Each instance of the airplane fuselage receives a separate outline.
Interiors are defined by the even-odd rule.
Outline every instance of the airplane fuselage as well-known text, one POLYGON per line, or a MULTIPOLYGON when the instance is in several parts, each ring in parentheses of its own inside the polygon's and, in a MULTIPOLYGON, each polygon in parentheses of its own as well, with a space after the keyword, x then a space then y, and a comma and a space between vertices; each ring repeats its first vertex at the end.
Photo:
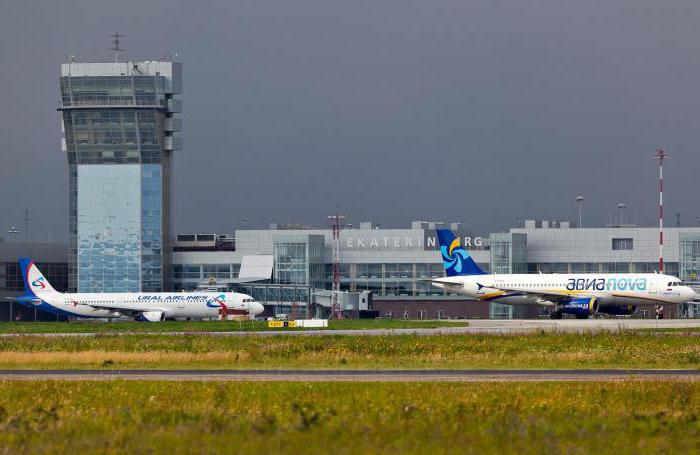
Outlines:
POLYGON ((667 303, 682 303, 693 299, 695 294, 692 289, 682 284, 679 278, 663 274, 504 274, 457 276, 441 278, 432 281, 435 286, 449 291, 465 295, 474 299, 514 305, 525 304, 556 305, 556 300, 543 297, 537 293, 573 298, 595 297, 601 306, 614 305, 630 305, 634 306, 644 303, 662 304, 667 303))
POLYGON ((54 313, 72 317, 110 318, 136 313, 151 314, 158 319, 173 318, 216 318, 222 314, 222 310, 228 314, 253 315, 259 314, 262 310, 262 306, 249 296, 243 294, 226 292, 212 293, 208 292, 178 293, 67 293, 50 292, 52 293, 39 294, 37 299, 32 302, 37 308, 54 313))

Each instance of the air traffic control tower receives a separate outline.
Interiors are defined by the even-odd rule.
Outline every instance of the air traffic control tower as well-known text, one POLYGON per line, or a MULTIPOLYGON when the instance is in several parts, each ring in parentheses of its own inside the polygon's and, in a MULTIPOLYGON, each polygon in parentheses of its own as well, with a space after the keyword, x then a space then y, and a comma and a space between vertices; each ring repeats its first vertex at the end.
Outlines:
POLYGON ((63 134, 62 148, 67 154, 69 170, 69 288, 78 292, 150 292, 171 290, 171 173, 173 152, 181 149, 181 121, 182 65, 171 61, 118 62, 114 63, 62 63, 60 82, 62 101, 59 109, 62 113, 63 134))

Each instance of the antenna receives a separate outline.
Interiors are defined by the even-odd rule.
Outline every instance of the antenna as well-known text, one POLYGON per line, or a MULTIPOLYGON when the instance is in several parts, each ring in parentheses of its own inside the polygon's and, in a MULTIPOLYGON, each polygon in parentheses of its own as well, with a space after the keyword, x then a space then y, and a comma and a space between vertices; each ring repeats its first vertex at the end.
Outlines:
POLYGON ((115 52, 114 62, 117 63, 119 60, 119 53, 123 51, 124 49, 120 47, 120 38, 122 38, 126 36, 118 33, 119 32, 113 32, 115 33, 108 35, 112 38, 112 42, 113 46, 109 49, 115 52))
POLYGON ((327 216, 327 222, 332 229, 333 245, 333 269, 332 292, 331 319, 340 319, 342 316, 342 312, 339 301, 340 295, 340 232, 345 222, 345 216, 336 214, 327 216))
POLYGON ((681 214, 682 213, 678 212, 676 214, 676 227, 681 227, 681 214))

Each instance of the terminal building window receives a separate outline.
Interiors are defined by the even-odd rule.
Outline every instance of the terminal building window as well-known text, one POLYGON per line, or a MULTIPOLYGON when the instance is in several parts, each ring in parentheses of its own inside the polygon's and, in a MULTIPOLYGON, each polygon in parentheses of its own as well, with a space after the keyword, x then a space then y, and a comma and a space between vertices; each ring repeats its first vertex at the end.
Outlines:
POLYGON ((381 278, 382 276, 382 265, 380 264, 369 264, 368 269, 368 273, 370 278, 381 278))
POLYGON ((428 278, 429 268, 429 264, 417 264, 415 265, 416 269, 416 278, 428 278))
POLYGON ((601 273, 631 273, 631 264, 627 262, 610 262, 608 263, 601 263, 601 273))
POLYGON ((431 264, 430 267, 430 277, 432 278, 436 278, 444 276, 445 274, 444 268, 442 264, 431 264))
POLYGON ((397 264, 385 264, 384 267, 384 278, 398 278, 399 276, 399 265, 397 264))
POLYGON ((633 250, 633 238, 612 238, 612 250, 633 250))
POLYGON ((639 262, 634 264, 636 274, 637 273, 651 273, 655 272, 658 268, 658 263, 652 262, 639 262))
POLYGON ((202 270, 203 280, 207 280, 211 278, 218 279, 231 279, 231 269, 230 265, 203 265, 202 270))

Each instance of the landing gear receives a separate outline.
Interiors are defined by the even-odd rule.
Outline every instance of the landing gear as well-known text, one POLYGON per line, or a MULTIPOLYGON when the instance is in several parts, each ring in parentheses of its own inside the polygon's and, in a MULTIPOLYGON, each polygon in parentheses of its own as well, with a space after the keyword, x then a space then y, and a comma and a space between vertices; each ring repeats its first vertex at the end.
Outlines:
POLYGON ((587 319, 589 318, 589 314, 576 314, 576 319, 587 319))
POLYGON ((562 315, 561 311, 555 311, 557 310, 550 312, 550 319, 562 319, 562 315))

